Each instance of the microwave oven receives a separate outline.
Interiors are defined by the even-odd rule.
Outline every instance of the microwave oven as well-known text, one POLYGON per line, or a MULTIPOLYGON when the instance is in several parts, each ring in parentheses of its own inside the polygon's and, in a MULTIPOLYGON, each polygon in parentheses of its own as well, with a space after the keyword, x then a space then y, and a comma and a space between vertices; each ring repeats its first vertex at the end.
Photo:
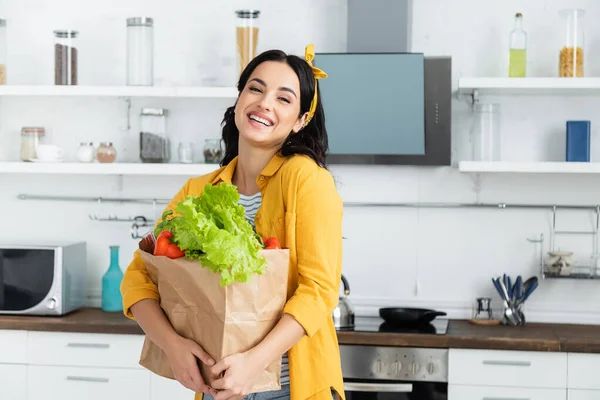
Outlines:
POLYGON ((24 244, 12 245, 0 244, 0 314, 45 315, 53 316, 66 314, 83 307, 85 303, 86 292, 87 249, 85 241, 74 243, 57 243, 40 245, 36 244, 24 244))

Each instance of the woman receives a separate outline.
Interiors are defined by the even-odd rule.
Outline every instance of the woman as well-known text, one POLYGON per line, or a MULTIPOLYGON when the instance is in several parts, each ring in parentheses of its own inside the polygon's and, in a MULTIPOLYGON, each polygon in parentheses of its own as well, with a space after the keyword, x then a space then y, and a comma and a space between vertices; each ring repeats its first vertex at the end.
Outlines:
POLYGON ((239 94, 236 104, 225 112, 222 131, 225 151, 220 169, 204 176, 189 179, 167 207, 171 209, 187 195, 199 195, 207 183, 216 184, 223 181, 236 185, 250 221, 262 237, 277 236, 283 246, 290 249, 290 270, 288 282, 288 298, 282 318, 262 342, 247 352, 230 356, 216 363, 201 349, 202 343, 195 343, 180 336, 174 331, 159 306, 157 288, 150 279, 137 251, 123 278, 122 288, 125 315, 136 320, 148 337, 164 351, 179 382, 198 393, 205 393, 217 400, 238 399, 247 395, 254 381, 271 362, 284 356, 281 391, 260 393, 253 396, 256 400, 278 398, 330 400, 333 392, 343 396, 343 386, 337 337, 331 314, 337 304, 341 271, 342 239, 342 203, 331 175, 326 169, 327 135, 317 79, 327 77, 324 72, 312 66, 313 48, 311 44, 306 50, 306 60, 274 50, 263 53, 252 60, 241 74, 238 86, 239 94), (213 378, 208 382, 203 381, 195 359, 209 365, 213 378))

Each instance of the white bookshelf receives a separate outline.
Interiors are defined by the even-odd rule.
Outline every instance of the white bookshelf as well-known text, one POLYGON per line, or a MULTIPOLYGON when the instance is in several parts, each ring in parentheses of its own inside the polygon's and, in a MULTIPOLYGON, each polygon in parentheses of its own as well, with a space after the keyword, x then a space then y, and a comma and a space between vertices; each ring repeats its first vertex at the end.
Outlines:
POLYGON ((458 85, 458 89, 459 93, 470 94, 476 91, 480 94, 512 95, 517 94, 537 94, 541 95, 548 94, 591 94, 595 93, 600 94, 600 78, 591 77, 587 78, 569 78, 547 77, 515 78, 501 77, 465 77, 459 78, 458 85))
POLYGON ((528 173, 551 174, 600 174, 600 163, 568 162, 506 162, 502 161, 496 162, 481 162, 463 161, 459 163, 459 171, 465 173, 528 173))
POLYGON ((56 175, 135 175, 158 176, 188 176, 190 177, 203 175, 211 172, 219 168, 219 164, 205 164, 201 163, 191 164, 163 163, 159 164, 149 163, 88 163, 66 162, 46 163, 24 162, 0 162, 0 174, 33 174, 56 175))
POLYGON ((31 96, 45 96, 50 97, 54 96, 63 97, 139 97, 186 98, 223 98, 232 99, 236 98, 238 93, 235 87, 170 87, 150 86, 146 87, 142 86, 86 86, 74 85, 70 86, 64 85, 31 85, 27 86, 13 85, 0 85, 0 97, 31 96))

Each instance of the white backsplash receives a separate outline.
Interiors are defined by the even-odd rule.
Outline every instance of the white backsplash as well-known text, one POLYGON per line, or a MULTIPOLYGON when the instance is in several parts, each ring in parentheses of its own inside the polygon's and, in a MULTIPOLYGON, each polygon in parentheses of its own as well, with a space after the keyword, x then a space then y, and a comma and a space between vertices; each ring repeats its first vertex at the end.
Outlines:
MULTIPOLYGON (((156 17, 157 84, 198 85, 216 69, 205 69, 211 59, 219 62, 235 53, 223 44, 232 39, 233 9, 251 6, 262 9, 260 50, 276 47, 302 55, 305 43, 315 42, 317 51, 345 51, 345 1, 337 0, 229 2, 227 8, 218 2, 173 0, 166 9, 163 2, 135 0, 122 5, 113 0, 100 2, 13 0, 0 1, 0 14, 10 22, 8 81, 13 84, 52 84, 52 29, 67 27, 81 31, 80 84, 122 85, 125 75, 125 17, 143 15, 156 17)), ((445 209, 420 209, 400 207, 346 207, 344 222, 344 273, 351 283, 352 299, 359 314, 374 313, 380 305, 415 305, 441 308, 454 317, 468 317, 475 296, 496 296, 490 278, 505 273, 527 277, 538 273, 540 247, 526 240, 549 234, 551 215, 549 211, 457 208, 445 209)), ((459 76, 505 76, 507 47, 514 14, 522 11, 530 40, 528 72, 555 77, 562 32, 557 11, 563 7, 585 7, 588 38, 586 75, 600 75, 600 29, 591 23, 600 15, 600 4, 593 0, 567 1, 549 0, 481 2, 476 0, 414 0, 413 49, 429 55, 452 55, 454 87, 459 76)), ((0 230, 0 241, 64 239, 88 241, 90 304, 98 304, 101 276, 109 264, 109 245, 121 245, 120 265, 125 269, 138 242, 130 238, 129 224, 90 222, 88 214, 129 216, 136 215, 156 216, 161 210, 146 206, 26 201, 17 200, 18 193, 170 198, 185 181, 185 177, 70 177, 0 175, 0 203, 5 207, 4 229, 0 230)), ((121 161, 135 158, 137 116, 144 105, 172 109, 170 132, 174 141, 194 139, 199 152, 204 138, 218 135, 219 123, 228 101, 136 99, 129 107, 123 99, 81 99, 11 98, 0 101, 0 159, 17 160, 20 126, 39 125, 49 128, 49 138, 66 149, 71 158, 79 141, 114 141, 121 161)), ((346 202, 485 202, 565 204, 600 204, 600 179, 594 176, 510 175, 483 176, 478 194, 473 178, 452 168, 364 166, 332 166, 343 197, 346 202)), ((502 112, 503 156, 508 160, 563 160, 565 120, 593 118, 600 103, 595 97, 507 97, 481 100, 501 102, 502 112)), ((527 303, 528 321, 600 322, 600 294, 598 281, 544 280, 527 303)), ((457 99, 453 106, 453 148, 455 162, 468 155, 467 139, 471 118, 467 99, 457 99)), ((561 229, 591 229, 594 215, 585 212, 559 212, 558 219, 561 229)), ((556 243, 575 252, 578 263, 586 263, 592 244, 587 238, 556 243)), ((592 119, 593 155, 598 157, 596 121, 592 119)), ((225 73, 216 75, 220 81, 228 77, 225 73)))

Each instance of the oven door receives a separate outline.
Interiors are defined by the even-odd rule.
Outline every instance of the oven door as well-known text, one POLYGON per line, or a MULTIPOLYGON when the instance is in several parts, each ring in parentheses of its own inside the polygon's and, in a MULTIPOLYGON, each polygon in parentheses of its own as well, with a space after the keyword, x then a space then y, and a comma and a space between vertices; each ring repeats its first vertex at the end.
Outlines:
POLYGON ((448 400, 448 384, 445 382, 429 382, 407 381, 391 381, 387 380, 383 381, 373 380, 344 380, 346 400, 351 400, 448 400))

